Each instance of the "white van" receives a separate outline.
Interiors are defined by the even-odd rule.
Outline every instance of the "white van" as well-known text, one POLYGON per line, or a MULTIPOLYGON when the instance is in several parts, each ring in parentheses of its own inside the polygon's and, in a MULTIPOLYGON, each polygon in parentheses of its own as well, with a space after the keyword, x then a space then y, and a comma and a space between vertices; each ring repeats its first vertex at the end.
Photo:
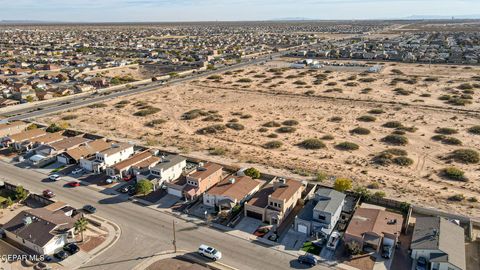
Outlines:
POLYGON ((198 250, 198 253, 201 255, 211 259, 214 261, 221 259, 222 255, 221 252, 213 248, 206 245, 201 245, 198 250))

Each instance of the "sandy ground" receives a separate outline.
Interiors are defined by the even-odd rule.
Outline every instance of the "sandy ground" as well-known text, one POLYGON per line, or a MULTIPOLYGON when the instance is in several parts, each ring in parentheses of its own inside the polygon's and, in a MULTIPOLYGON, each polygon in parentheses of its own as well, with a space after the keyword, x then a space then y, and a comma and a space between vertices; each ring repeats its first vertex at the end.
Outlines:
POLYGON ((373 74, 368 77, 377 77, 376 81, 353 87, 342 86, 344 93, 323 93, 327 83, 334 81, 341 85, 348 83, 339 80, 361 73, 361 71, 336 71, 327 75, 333 76, 316 87, 312 85, 313 78, 310 74, 322 74, 325 70, 317 70, 306 75, 301 79, 308 83, 298 89, 293 82, 300 79, 286 77, 304 72, 306 70, 285 70, 278 79, 286 82, 275 88, 270 88, 256 82, 266 78, 253 78, 257 74, 264 73, 271 77, 270 67, 258 66, 230 74, 223 74, 221 80, 204 79, 192 83, 164 88, 159 92, 112 100, 103 108, 84 108, 57 116, 42 118, 43 122, 58 122, 62 116, 73 114, 79 117, 68 122, 73 128, 104 135, 112 138, 137 142, 149 146, 181 151, 190 155, 228 163, 251 164, 268 171, 289 176, 295 174, 310 179, 319 171, 353 179, 355 186, 379 185, 372 192, 384 190, 388 197, 402 200, 425 206, 434 206, 442 209, 475 217, 480 217, 478 203, 467 201, 472 197, 480 198, 479 165, 452 164, 464 170, 470 181, 464 182, 446 180, 439 176, 440 171, 451 164, 441 158, 456 149, 465 148, 480 150, 480 138, 465 131, 470 127, 479 124, 478 100, 480 89, 476 89, 474 103, 461 108, 473 111, 466 113, 452 109, 437 98, 442 92, 447 80, 454 80, 453 86, 468 80, 479 69, 452 69, 447 66, 422 67, 398 64, 394 67, 388 66, 379 74, 373 74), (396 165, 384 166, 373 164, 372 159, 375 154, 393 147, 380 140, 394 130, 381 126, 388 121, 400 121, 404 126, 417 128, 416 132, 405 132, 409 142, 406 146, 394 146, 407 151, 413 162, 412 166, 402 167, 396 165), (418 95, 398 96, 392 93, 392 86, 385 86, 398 75, 389 75, 394 68, 409 74, 428 77, 423 73, 434 74, 442 79, 438 82, 429 82, 424 88, 417 85, 401 85, 406 89, 412 89, 417 93, 430 92, 432 96, 423 98, 424 102, 412 102, 418 95), (458 134, 450 135, 463 141, 463 146, 446 145, 431 139, 438 127, 457 128, 458 134), (276 127, 264 128, 264 123, 271 121, 281 122, 292 119, 300 122, 293 133, 278 133, 276 127), (318 150, 307 150, 297 145, 305 139, 320 138, 326 135, 332 135, 334 140, 324 140, 326 148, 318 150), (201 135, 196 131, 209 125, 241 124, 245 129, 239 131, 227 128, 214 134, 201 135), (157 113, 144 117, 133 116, 142 106, 152 106, 159 109, 157 113), (360 148, 355 151, 344 151, 336 149, 334 145, 346 141, 356 143, 360 148), (190 120, 181 119, 184 112, 199 108, 206 115, 190 120), (368 135, 352 135, 349 131, 356 127, 364 127, 372 132, 368 135), (284 143, 279 149, 264 149, 264 144, 273 140, 284 143), (461 202, 450 202, 447 197, 462 193, 466 199, 461 202), (356 119, 364 115, 372 115, 377 119, 372 122, 363 122, 356 119), (153 127, 145 126, 149 121, 161 119, 166 121, 153 127), (359 94, 360 89, 367 87, 374 89, 368 94, 359 94), (370 109, 383 109, 384 114, 369 114, 370 109), (238 83, 240 78, 252 78, 252 83, 238 83), (403 102, 412 106, 390 104, 391 100, 403 102), (341 121, 333 122, 331 117, 342 117, 341 121), (305 95, 307 90, 314 90, 315 94, 305 95), (459 71, 457 75, 451 74, 452 70, 459 71), (118 105, 122 101, 129 104, 118 105))

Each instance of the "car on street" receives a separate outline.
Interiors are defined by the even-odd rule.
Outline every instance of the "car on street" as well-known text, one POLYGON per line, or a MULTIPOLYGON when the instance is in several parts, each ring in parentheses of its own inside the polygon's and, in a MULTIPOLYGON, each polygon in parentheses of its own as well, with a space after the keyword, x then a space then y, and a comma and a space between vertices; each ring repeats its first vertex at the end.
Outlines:
POLYGON ((48 198, 52 198, 55 197, 55 193, 48 189, 43 191, 43 196, 48 198))
POLYGON ((220 260, 222 256, 222 253, 214 248, 206 245, 201 244, 198 250, 198 253, 202 256, 206 257, 213 260, 213 261, 220 260))
POLYGON ((382 251, 382 257, 388 259, 390 259, 392 257, 393 251, 394 250, 393 245, 384 245, 382 251))
POLYGON ((298 260, 299 263, 308 265, 313 266, 317 265, 318 262, 316 258, 312 255, 308 253, 304 255, 300 255, 297 260, 298 260))
POLYGON ((82 209, 86 212, 92 214, 96 212, 96 208, 94 206, 90 205, 85 205, 82 209))
POLYGON ((59 180, 61 176, 57 174, 53 174, 48 177, 48 178, 53 181, 55 181, 59 180))
POLYGON ((77 175, 78 174, 82 174, 84 170, 82 168, 78 168, 74 170, 73 169, 72 174, 77 175))
POLYGON ((69 186, 72 187, 79 187, 80 186, 80 182, 76 181, 72 181, 66 184, 69 186))
POLYGON ((74 243, 70 243, 66 245, 63 248, 63 250, 71 254, 71 255, 75 254, 79 251, 79 247, 74 243))
POLYGON ((69 255, 64 251, 62 250, 54 254, 55 259, 56 258, 60 261, 61 261, 65 260, 69 255))
POLYGON ((417 260, 417 261, 416 265, 415 270, 427 270, 427 261, 425 257, 419 257, 417 260))

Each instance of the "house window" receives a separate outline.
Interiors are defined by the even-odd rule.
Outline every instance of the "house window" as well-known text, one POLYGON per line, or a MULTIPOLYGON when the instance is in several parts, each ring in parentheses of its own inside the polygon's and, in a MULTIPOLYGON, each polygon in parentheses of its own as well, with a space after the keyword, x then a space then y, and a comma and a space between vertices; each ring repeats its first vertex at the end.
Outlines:
POLYGON ((319 214, 318 219, 324 221, 326 220, 326 217, 322 215, 320 215, 319 214))

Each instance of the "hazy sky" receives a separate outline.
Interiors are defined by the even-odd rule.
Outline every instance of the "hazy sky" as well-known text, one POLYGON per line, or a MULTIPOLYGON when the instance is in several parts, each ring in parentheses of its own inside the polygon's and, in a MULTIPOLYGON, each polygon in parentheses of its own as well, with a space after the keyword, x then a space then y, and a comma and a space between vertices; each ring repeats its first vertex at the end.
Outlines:
POLYGON ((451 16, 480 14, 480 0, 13 0, 0 0, 0 20, 30 20, 94 22, 119 21, 201 21, 232 20, 265 20, 298 17, 316 19, 368 19, 401 18, 413 15, 442 15, 451 16))

